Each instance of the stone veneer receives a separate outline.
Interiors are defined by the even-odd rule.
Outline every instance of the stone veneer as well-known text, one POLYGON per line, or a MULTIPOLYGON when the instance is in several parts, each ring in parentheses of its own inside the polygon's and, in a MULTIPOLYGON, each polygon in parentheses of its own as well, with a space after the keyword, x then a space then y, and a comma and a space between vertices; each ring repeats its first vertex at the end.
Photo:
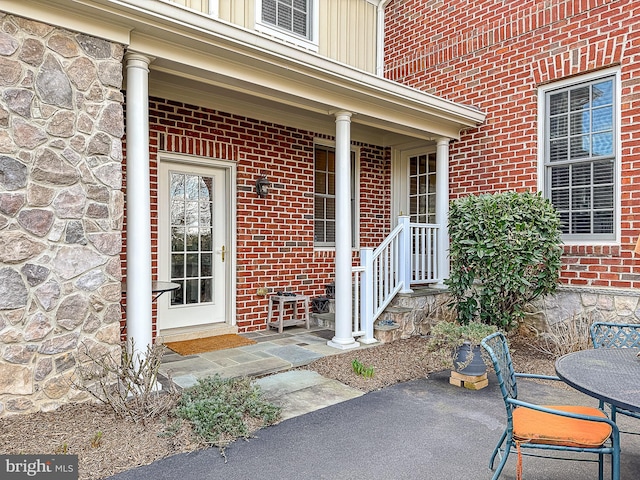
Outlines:
MULTIPOLYGON (((600 321, 627 323, 640 323, 640 292, 630 289, 597 288, 593 287, 573 287, 561 285, 555 294, 537 300, 527 305, 525 318, 521 324, 533 332, 542 333, 549 330, 549 326, 559 322, 578 320, 585 320, 589 323, 600 321)), ((386 334, 377 331, 376 339, 383 335, 382 341, 388 341, 418 335, 428 334, 433 324, 442 319, 453 320, 454 316, 448 305, 450 297, 445 289, 416 288, 413 294, 399 294, 381 316, 378 322, 391 319, 397 326, 392 333, 386 334)))
POLYGON ((123 46, 0 12, 0 415, 53 409, 64 403, 86 400, 88 395, 71 387, 71 381, 85 345, 95 354, 119 352, 120 289, 121 273, 120 257, 124 201, 122 191, 122 137, 124 133, 122 82, 123 46))
POLYGON ((601 321, 628 323, 640 323, 640 292, 632 289, 599 288, 591 287, 576 287, 560 286, 556 294, 542 299, 538 299, 528 306, 528 311, 523 322, 534 331, 543 332, 548 330, 548 325, 563 321, 581 318, 586 320, 590 323, 601 321))

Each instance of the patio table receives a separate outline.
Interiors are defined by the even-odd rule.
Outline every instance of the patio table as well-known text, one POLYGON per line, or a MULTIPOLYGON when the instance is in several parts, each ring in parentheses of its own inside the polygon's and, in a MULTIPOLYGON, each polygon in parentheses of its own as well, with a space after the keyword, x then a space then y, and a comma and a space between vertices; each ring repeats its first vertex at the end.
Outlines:
MULTIPOLYGON (((180 284, 174 282, 164 281, 152 281, 152 291, 153 297, 152 301, 156 301, 163 293, 176 290, 180 288, 180 284)), ((127 289, 126 282, 121 282, 121 292, 126 294, 127 289)))
POLYGON ((557 359, 555 366, 558 377, 574 388, 588 395, 620 408, 640 413, 640 358, 637 356, 640 350, 636 348, 599 348, 580 351, 564 355, 557 359))

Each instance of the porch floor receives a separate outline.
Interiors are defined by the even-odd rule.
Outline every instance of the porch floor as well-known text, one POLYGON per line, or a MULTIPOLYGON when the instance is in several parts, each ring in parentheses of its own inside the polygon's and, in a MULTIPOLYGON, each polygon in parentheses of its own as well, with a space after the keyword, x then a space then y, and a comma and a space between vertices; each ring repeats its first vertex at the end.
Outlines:
MULTIPOLYGON (((272 329, 248 333, 241 335, 258 343, 252 345, 185 356, 169 351, 165 353, 160 371, 161 375, 170 375, 174 383, 183 389, 195 384, 199 378, 218 374, 224 378, 253 377, 260 377, 256 382, 264 393, 265 398, 283 406, 283 419, 289 418, 360 396, 362 392, 334 380, 325 378, 315 372, 291 369, 305 365, 325 356, 338 354, 344 351, 327 346, 327 341, 334 337, 334 331, 320 327, 312 328, 308 330, 303 327, 289 327, 281 334, 272 329)), ((368 348, 372 345, 364 345, 357 348, 368 348)))

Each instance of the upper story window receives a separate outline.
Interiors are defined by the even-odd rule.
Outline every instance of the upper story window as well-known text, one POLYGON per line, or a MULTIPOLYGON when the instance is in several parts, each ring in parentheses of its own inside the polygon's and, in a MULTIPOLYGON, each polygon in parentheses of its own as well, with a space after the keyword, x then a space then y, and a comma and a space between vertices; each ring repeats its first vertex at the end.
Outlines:
POLYGON ((616 121, 618 108, 615 74, 556 87, 550 86, 542 91, 544 122, 544 174, 543 179, 545 196, 551 200, 560 215, 562 232, 566 241, 614 241, 616 237, 618 212, 616 193, 619 187, 617 150, 618 134, 616 121))
POLYGON ((256 0, 256 29, 262 32, 312 50, 317 51, 318 41, 318 8, 319 0, 256 0))
POLYGON ((308 38, 310 30, 309 25, 310 16, 309 7, 310 0, 262 0, 262 21, 297 35, 308 38))

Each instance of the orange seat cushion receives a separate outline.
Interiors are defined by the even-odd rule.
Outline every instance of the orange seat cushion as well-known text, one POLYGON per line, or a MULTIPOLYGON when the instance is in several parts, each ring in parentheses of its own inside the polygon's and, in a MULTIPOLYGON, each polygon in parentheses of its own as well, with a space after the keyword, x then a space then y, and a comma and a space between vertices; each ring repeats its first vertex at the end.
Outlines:
MULTIPOLYGON (((610 424, 570 418, 542 412, 523 407, 517 407, 513 412, 513 439, 523 443, 536 443, 586 448, 602 446, 611 434, 612 430, 610 424)), ((590 416, 607 417, 602 411, 596 408, 583 406, 568 406, 545 406, 546 408, 590 416)))

